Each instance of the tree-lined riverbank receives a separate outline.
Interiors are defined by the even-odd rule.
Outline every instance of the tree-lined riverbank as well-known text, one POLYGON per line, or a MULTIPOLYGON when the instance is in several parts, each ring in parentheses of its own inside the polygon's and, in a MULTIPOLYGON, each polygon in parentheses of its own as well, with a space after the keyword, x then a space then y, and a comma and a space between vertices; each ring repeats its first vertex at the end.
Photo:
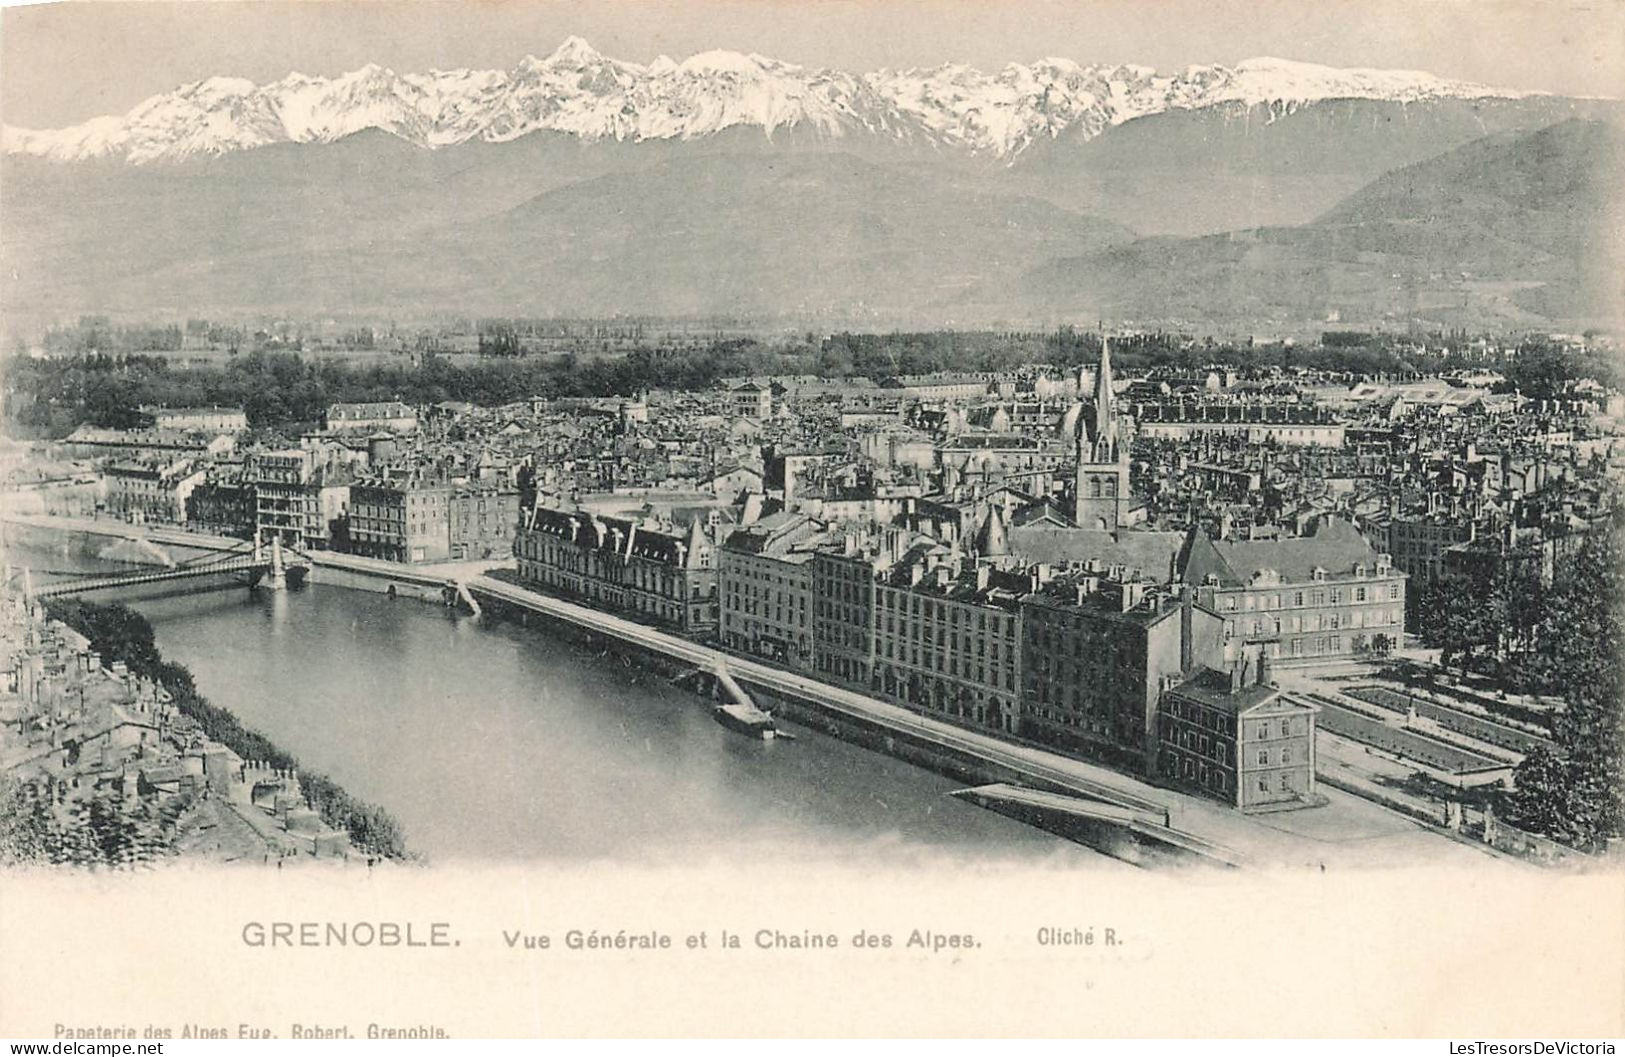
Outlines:
POLYGON ((165 660, 156 644, 152 625, 144 616, 121 604, 103 605, 74 597, 48 601, 48 613, 86 636, 105 660, 122 661, 137 675, 153 680, 167 691, 181 712, 195 720, 207 737, 232 749, 245 760, 263 762, 275 768, 300 771, 300 786, 307 803, 330 826, 348 833, 352 846, 365 854, 394 859, 408 858, 402 826, 387 810, 354 797, 326 775, 301 768, 298 760, 261 733, 242 724, 234 714, 209 702, 198 691, 191 671, 184 665, 165 660))

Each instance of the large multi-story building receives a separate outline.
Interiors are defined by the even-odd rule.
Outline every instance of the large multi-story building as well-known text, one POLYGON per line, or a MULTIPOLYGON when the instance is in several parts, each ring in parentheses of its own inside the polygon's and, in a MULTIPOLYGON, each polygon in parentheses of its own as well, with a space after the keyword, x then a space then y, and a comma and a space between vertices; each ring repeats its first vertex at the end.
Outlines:
POLYGON ((918 547, 878 577, 874 585, 872 685, 877 692, 908 707, 946 717, 957 722, 1012 733, 1018 729, 1022 683, 1021 599, 1029 586, 1027 575, 944 554, 941 547, 918 547))
POLYGON ((1407 576, 1391 564, 1388 554, 1377 552, 1348 522, 1328 517, 1312 536, 1271 540, 1213 540, 1193 529, 1181 575, 1204 605, 1223 616, 1225 633, 1224 663, 1228 667, 1248 644, 1259 644, 1271 662, 1286 665, 1308 665, 1349 659, 1383 647, 1397 647, 1403 640, 1407 576))
POLYGON ((347 515, 350 498, 350 479, 343 466, 331 466, 321 461, 319 452, 308 449, 283 449, 256 453, 248 459, 246 479, 254 488, 256 507, 255 532, 265 540, 278 539, 285 545, 309 549, 328 549, 332 546, 334 525, 347 515))
POLYGON ((717 553, 720 605, 718 638, 724 646, 805 668, 813 665, 812 624, 813 579, 812 574, 813 548, 822 538, 823 524, 799 513, 781 512, 731 532, 717 553))
POLYGON ((1010 433, 981 433, 963 432, 947 437, 935 446, 935 462, 956 481, 1002 481, 1014 477, 1038 477, 1065 465, 1067 457, 1066 449, 1052 438, 1010 433))
POLYGON ((1285 697, 1268 682, 1267 661, 1257 655, 1242 655, 1232 664, 1229 675, 1207 667, 1163 694, 1157 719, 1156 774, 1164 781, 1225 802, 1248 812, 1301 806, 1315 800, 1315 739, 1317 709, 1285 697))
POLYGON ((394 561, 413 563, 443 561, 450 556, 449 512, 451 487, 443 482, 408 478, 357 483, 351 486, 348 525, 348 548, 352 553, 394 561))
POLYGON ((187 499, 185 519, 187 526, 192 530, 246 538, 252 536, 256 521, 256 506, 254 488, 244 481, 240 468, 236 473, 213 474, 193 489, 187 499))
POLYGON ((865 532, 844 531, 836 544, 816 550, 810 564, 813 584, 813 650, 815 671, 831 681, 865 690, 871 689, 874 669, 875 584, 877 576, 901 560, 906 550, 917 543, 933 541, 901 529, 887 527, 865 532))
POLYGON ((736 416, 757 419, 765 419, 771 416, 773 407, 773 395, 771 385, 755 381, 746 381, 727 390, 727 406, 729 413, 736 416))
POLYGON ((353 553, 400 562, 415 563, 487 558, 513 553, 514 532, 519 518, 518 490, 494 483, 455 483, 432 477, 409 476, 402 478, 372 480, 352 485, 348 530, 348 549, 353 553))
POLYGON ((647 521, 595 514, 589 511, 538 506, 528 513, 515 535, 514 550, 519 578, 527 583, 561 595, 697 633, 709 631, 717 625, 719 604, 714 546, 698 518, 684 530, 664 521, 647 521))
POLYGON ((325 427, 331 431, 361 431, 372 432, 383 430, 400 433, 416 432, 418 425, 418 415, 413 407, 397 401, 366 403, 335 403, 328 408, 325 418, 325 427))
POLYGON ((244 409, 236 407, 181 407, 175 408, 147 405, 140 407, 140 411, 157 429, 225 433, 237 433, 248 430, 248 422, 244 409))
POLYGON ((1478 533, 1478 525, 1473 519, 1441 514, 1391 517, 1387 526, 1387 548, 1394 565, 1407 575, 1411 583, 1419 586, 1429 584, 1440 578, 1444 574, 1446 553, 1455 545, 1472 541, 1478 533))
POLYGON ((160 429, 121 430, 99 428, 83 424, 61 441, 65 451, 75 456, 94 457, 109 456, 142 458, 163 455, 175 457, 210 458, 223 456, 235 449, 235 437, 229 434, 160 429))
POLYGON ((448 520, 450 557, 455 560, 494 558, 512 554, 514 537, 520 514, 520 501, 517 489, 506 484, 473 482, 455 487, 451 493, 447 516, 448 520))
POLYGON ((204 467, 187 458, 150 457, 145 459, 119 460, 106 467, 107 509, 115 515, 137 521, 176 523, 184 521, 188 496, 208 476, 204 467))
POLYGON ((1279 403, 1250 403, 1224 404, 1175 402, 1139 405, 1135 410, 1136 426, 1140 435, 1147 438, 1183 440, 1220 435, 1240 437, 1254 444, 1272 443, 1283 446, 1343 447, 1346 440, 1346 426, 1327 409, 1311 405, 1279 403))
POLYGON ((1202 662, 1216 660, 1221 652, 1222 621, 1185 592, 1183 596, 1120 567, 1096 567, 1069 571, 1045 582, 1025 599, 1022 647, 1025 688, 1020 729, 1023 736, 1069 752, 1104 760, 1132 770, 1146 771, 1155 755, 1155 714, 1164 687, 1202 662))

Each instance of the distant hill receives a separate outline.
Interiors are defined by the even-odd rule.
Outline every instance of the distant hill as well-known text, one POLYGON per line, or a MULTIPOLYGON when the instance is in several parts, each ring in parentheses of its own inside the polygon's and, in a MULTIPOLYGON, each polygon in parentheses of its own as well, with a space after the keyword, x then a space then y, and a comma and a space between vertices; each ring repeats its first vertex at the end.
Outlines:
POLYGON ((1132 120, 1093 137, 1067 133, 1034 144, 1007 173, 1011 186, 1077 211, 1108 217, 1145 235, 1199 235, 1258 227, 1304 225, 1384 173, 1435 157, 1489 135, 1534 131, 1571 118, 1625 117, 1618 102, 1531 96, 1514 99, 1441 99, 1405 104, 1369 99, 1333 99, 1294 108, 1229 105, 1170 110, 1132 120))
POLYGON ((446 191, 472 177, 455 169, 390 181, 388 160, 373 159, 361 143, 368 164, 329 198, 329 174, 280 166, 251 181, 200 181, 186 195, 155 196, 155 209, 122 208, 99 232, 73 221, 71 207, 32 205, 20 223, 61 233, 28 239, 13 255, 25 263, 11 293, 42 277, 32 296, 68 305, 79 299, 181 312, 225 310, 248 304, 267 310, 394 310, 436 305, 491 312, 814 312, 959 314, 967 290, 1011 285, 1033 261, 1129 241, 1128 230, 1030 198, 987 194, 912 172, 832 153, 708 154, 680 157, 555 187, 505 208, 499 197, 446 191))
POLYGON ((1572 119, 1535 132, 1489 136, 1440 156, 1386 173, 1306 225, 1254 229, 1190 239, 1153 238, 1037 266, 1025 278, 1028 303, 1050 310, 1112 317, 1266 322, 1322 319, 1374 324, 1422 319, 1445 323, 1526 324, 1618 318, 1621 304, 1621 251, 1625 203, 1625 134, 1612 122, 1572 119))

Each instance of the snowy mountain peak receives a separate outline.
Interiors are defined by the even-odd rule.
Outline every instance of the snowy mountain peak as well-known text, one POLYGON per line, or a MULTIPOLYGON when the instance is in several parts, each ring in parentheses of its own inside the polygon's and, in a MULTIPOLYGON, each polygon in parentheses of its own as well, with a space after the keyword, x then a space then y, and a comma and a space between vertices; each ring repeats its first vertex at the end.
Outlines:
POLYGON ((542 60, 529 55, 509 70, 455 70, 403 75, 374 63, 329 79, 293 73, 265 86, 234 77, 212 77, 142 101, 124 115, 100 117, 70 128, 42 131, 6 127, 0 139, 4 151, 67 161, 111 156, 133 163, 180 160, 282 142, 328 142, 365 129, 381 129, 430 149, 476 139, 503 141, 545 129, 591 139, 687 139, 741 125, 772 131, 800 124, 832 137, 860 131, 922 138, 975 153, 1011 158, 1037 141, 1067 134, 1089 139, 1114 125, 1170 110, 1239 104, 1291 108, 1333 98, 1408 102, 1433 99, 1517 98, 1521 93, 1450 81, 1417 71, 1341 69, 1277 58, 1250 59, 1233 66, 1194 66, 1168 76, 1138 65, 1083 65, 1061 56, 1008 65, 992 74, 961 64, 855 75, 836 70, 809 69, 757 54, 713 49, 676 61, 663 55, 644 66, 607 58, 578 36, 569 36, 542 60))
POLYGON ((556 65, 570 65, 583 66, 602 59, 604 57, 584 39, 575 35, 569 35, 549 56, 546 62, 556 65))

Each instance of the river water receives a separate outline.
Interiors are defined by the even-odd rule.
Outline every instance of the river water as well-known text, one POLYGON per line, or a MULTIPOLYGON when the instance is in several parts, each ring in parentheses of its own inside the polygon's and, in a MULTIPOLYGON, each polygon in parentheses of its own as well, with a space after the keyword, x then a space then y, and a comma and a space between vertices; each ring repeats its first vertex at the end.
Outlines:
MULTIPOLYGON (((753 742, 714 723, 702 701, 612 657, 601 659, 535 628, 490 623, 413 601, 319 585, 283 592, 230 589, 123 599, 149 617, 164 655, 190 667, 203 694, 363 799, 383 805, 403 823, 409 847, 431 860, 783 861, 787 858, 907 866, 940 858, 1126 870, 1113 859, 947 796, 955 782, 792 724, 795 741, 753 742)), ((38 568, 84 567, 93 562, 13 549, 12 561, 38 568)))

